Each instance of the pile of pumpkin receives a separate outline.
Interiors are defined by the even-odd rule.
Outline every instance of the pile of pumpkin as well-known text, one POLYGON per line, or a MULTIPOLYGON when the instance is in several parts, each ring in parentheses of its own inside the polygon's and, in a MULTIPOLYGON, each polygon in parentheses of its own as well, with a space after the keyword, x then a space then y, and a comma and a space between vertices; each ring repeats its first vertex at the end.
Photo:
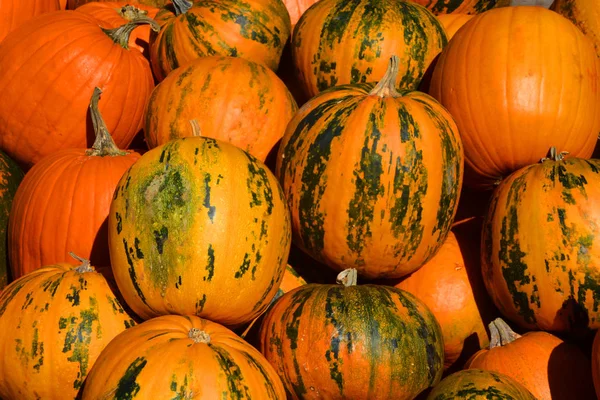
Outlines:
POLYGON ((1 399, 457 399, 595 399, 600 387, 600 215, 600 161, 592 158, 600 130, 600 4, 594 0, 556 0, 550 9, 502 0, 217 0, 137 0, 130 3, 76 0, 0 0, 0 389, 1 399))

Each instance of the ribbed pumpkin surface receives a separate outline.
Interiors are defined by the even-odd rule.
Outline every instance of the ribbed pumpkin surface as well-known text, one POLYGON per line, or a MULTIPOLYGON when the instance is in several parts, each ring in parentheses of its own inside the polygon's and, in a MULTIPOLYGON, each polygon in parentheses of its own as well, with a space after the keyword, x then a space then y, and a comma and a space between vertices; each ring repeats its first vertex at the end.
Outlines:
POLYGON ((19 168, 17 164, 4 153, 0 151, 0 292, 9 282, 10 274, 8 260, 8 247, 7 243, 9 216, 12 206, 13 199, 22 180, 24 175, 23 171, 19 168))
POLYGON ((496 7, 504 7, 510 5, 510 0, 410 0, 426 7, 436 15, 455 14, 461 13, 468 14, 476 14, 481 13, 496 7))
POLYGON ((29 0, 25 1, 15 0, 2 0, 0 3, 0 42, 5 38, 7 34, 24 23, 26 21, 31 19, 36 16, 46 13, 60 10, 59 0, 29 0))
POLYGON ((572 21, 594 44, 597 53, 600 57, 600 2, 593 0, 555 0, 552 4, 551 9, 557 12, 572 21))
POLYGON ((125 173, 116 190, 109 217, 109 242, 112 265, 117 283, 127 302, 136 313, 145 319, 166 314, 196 315, 234 327, 250 321, 265 309, 276 294, 285 270, 291 239, 289 216, 278 181, 261 162, 233 145, 204 137, 177 139, 147 152, 125 173))

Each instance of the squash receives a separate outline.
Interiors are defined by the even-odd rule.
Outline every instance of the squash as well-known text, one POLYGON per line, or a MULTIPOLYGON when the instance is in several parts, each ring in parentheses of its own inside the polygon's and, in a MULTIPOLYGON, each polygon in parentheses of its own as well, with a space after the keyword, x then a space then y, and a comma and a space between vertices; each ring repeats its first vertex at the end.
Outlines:
POLYGON ((512 331, 508 325, 501 319, 497 319, 490 324, 491 339, 490 348, 479 351, 468 361, 465 367, 471 369, 483 369, 504 374, 514 379, 528 389, 539 400, 595 399, 589 359, 576 345, 567 343, 547 332, 530 332, 520 335, 512 331))
POLYGON ((0 42, 12 31, 14 30, 25 22, 37 16, 51 12, 58 11, 60 6, 57 0, 29 0, 25 1, 19 0, 2 0, 0 3, 0 42))
POLYGON ((522 6, 498 8, 476 16, 458 31, 441 54, 434 70, 429 93, 447 108, 455 119, 465 147, 465 185, 489 190, 504 178, 520 168, 538 162, 552 145, 568 152, 573 156, 588 158, 592 154, 600 128, 600 90, 597 83, 600 79, 600 62, 591 42, 569 21, 556 13, 541 7, 522 6))
POLYGON ((131 51, 127 49, 130 33, 139 23, 156 24, 146 17, 113 30, 103 31, 98 20, 89 15, 74 11, 62 11, 44 15, 26 23, 9 35, 0 45, 0 148, 27 170, 43 157, 62 149, 90 147, 93 142, 93 132, 87 116, 89 95, 95 87, 101 88, 107 101, 100 109, 118 147, 126 148, 142 125, 144 109, 154 85, 148 62, 139 51, 131 51))
POLYGON ((482 266, 484 281, 492 299, 503 315, 523 328, 575 333, 590 328, 595 329, 600 327, 600 311, 598 307, 600 278, 599 267, 595 260, 600 256, 600 211, 597 206, 600 201, 600 160, 576 158, 565 158, 553 148, 551 156, 536 164, 523 168, 507 178, 495 189, 484 224, 482 243, 482 266))
POLYGON ((379 285, 356 285, 356 270, 352 269, 338 274, 338 285, 326 284, 307 284, 284 294, 265 315, 260 332, 260 350, 274 367, 284 383, 291 399, 339 399, 357 400, 373 398, 382 399, 412 399, 423 390, 438 383, 443 369, 443 339, 439 324, 424 304, 408 293, 392 287, 379 285))
POLYGON ((365 278, 398 278, 413 272, 434 255, 448 234, 455 213, 462 182, 463 156, 460 138, 451 116, 432 97, 420 92, 397 92, 394 87, 399 61, 397 57, 392 57, 388 71, 379 84, 344 85, 332 88, 305 104, 289 123, 278 152, 276 170, 291 211, 295 244, 312 257, 338 271, 355 267, 365 278))
POLYGON ((149 147, 153 148, 171 140, 196 134, 221 140, 234 144, 263 161, 282 137, 289 122, 297 109, 297 105, 283 82, 269 69, 264 65, 236 57, 209 56, 200 58, 172 71, 154 90, 148 104, 145 119, 145 137, 149 147), (195 120, 196 124, 190 125, 189 120, 195 120))
POLYGON ((567 18, 577 26, 593 43, 597 53, 600 57, 600 2, 593 0, 555 0, 552 4, 551 9, 567 18))
POLYGON ((91 149, 65 149, 45 157, 29 171, 16 193, 9 221, 9 254, 13 276, 17 278, 44 266, 62 262, 74 262, 68 254, 72 251, 99 267, 110 266, 107 231, 107 219, 110 206, 117 183, 128 168, 140 157, 140 153, 121 151, 116 147, 107 129, 99 109, 100 88, 95 88, 89 105, 91 118, 97 138, 91 149))
POLYGON ((24 173, 14 161, 7 156, 4 152, 0 151, 0 292, 9 283, 12 281, 8 260, 8 229, 9 217, 14 197, 18 187, 23 179, 24 173))
POLYGON ((294 29, 291 46, 294 65, 306 97, 311 98, 326 89, 338 85, 373 82, 385 73, 388 59, 394 55, 399 57, 399 68, 396 82, 397 88, 412 90, 416 89, 430 64, 446 44, 447 40, 442 26, 433 14, 423 7, 410 1, 360 0, 321 0, 304 13, 294 29))
POLYGON ((257 159, 231 144, 206 137, 193 137, 174 140, 148 151, 127 171, 118 184, 110 210, 108 225, 110 255, 116 282, 125 299, 134 312, 144 319, 167 314, 196 315, 227 326, 236 327, 251 321, 263 312, 276 294, 284 273, 291 243, 291 230, 288 210, 280 187, 274 175, 257 159))
POLYGON ((475 16, 471 14, 442 14, 437 16, 438 19, 443 26, 447 36, 448 41, 450 41, 457 31, 465 24, 475 16))
POLYGON ((290 16, 291 24, 292 31, 300 18, 305 11, 319 0, 283 0, 283 1, 290 16))
POLYGON ((256 62, 265 64, 269 68, 276 72, 284 46, 289 38, 291 29, 290 18, 286 8, 281 0, 219 0, 174 0, 172 5, 164 7, 158 12, 156 19, 161 28, 160 33, 151 37, 151 59, 153 71, 158 81, 162 81, 171 71, 197 58, 214 55, 240 57, 256 62))
POLYGON ((478 14, 489 10, 496 7, 505 7, 509 5, 510 0, 411 0, 426 7, 436 15, 469 14, 478 14))
POLYGON ((0 363, 0 397, 4 399, 31 399, 60 400, 76 398, 89 372, 103 348, 117 335, 135 324, 121 305, 104 277, 90 266, 89 261, 78 258, 81 263, 78 267, 64 263, 46 266, 16 280, 0 292, 0 342, 2 346, 2 355, 0 363))

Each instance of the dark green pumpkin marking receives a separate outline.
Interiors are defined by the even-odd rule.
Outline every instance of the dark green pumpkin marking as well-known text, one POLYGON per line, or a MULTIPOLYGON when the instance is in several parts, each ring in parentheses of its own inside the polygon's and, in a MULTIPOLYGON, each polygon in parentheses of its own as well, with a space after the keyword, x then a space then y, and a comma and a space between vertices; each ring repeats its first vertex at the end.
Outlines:
POLYGON ((207 298, 206 294, 203 294, 201 299, 199 300, 197 300, 195 307, 196 311, 196 315, 201 315, 202 312, 204 307, 207 300, 207 298))
POLYGON ((173 373, 172 380, 170 386, 170 390, 175 393, 175 397, 174 397, 169 400, 187 400, 193 397, 193 393, 189 386, 188 376, 184 375, 182 384, 178 386, 177 380, 177 376, 173 373))
POLYGON ((245 382, 244 377, 239 367, 227 350, 218 346, 213 346, 212 348, 215 353, 215 357, 220 366, 220 370, 224 373, 227 380, 228 398, 234 400, 249 399, 250 397, 249 389, 245 382))
POLYGON ((205 192, 204 197, 204 201, 203 206, 207 208, 208 210, 208 215, 210 219, 211 222, 214 222, 214 218, 216 209, 216 207, 211 205, 210 201, 211 193, 210 180, 211 182, 211 176, 209 173, 205 173, 204 176, 204 188, 205 192))
POLYGON ((121 215, 117 212, 115 213, 115 217, 117 221, 116 230, 117 228, 117 234, 120 234, 122 230, 122 219, 121 215))
POLYGON ((250 256, 247 252, 246 254, 245 252, 243 261, 241 265, 238 270, 235 274, 235 278, 238 279, 244 276, 244 274, 249 270, 251 261, 250 256))
POLYGON ((162 226, 159 231, 155 230, 153 233, 156 244, 156 246, 158 254, 162 255, 163 253, 163 249, 164 243, 168 238, 168 229, 166 226, 162 226))
POLYGON ((147 363, 147 360, 143 357, 138 357, 130 364, 124 374, 119 381, 115 393, 115 399, 124 400, 132 400, 139 392, 141 388, 139 383, 136 382, 137 378, 147 363))
POLYGON ((207 276, 202 279, 209 282, 211 281, 213 276, 214 276, 214 267, 215 259, 214 250, 211 243, 209 245, 208 249, 207 264, 206 268, 207 272, 207 276))
POLYGON ((143 303, 147 305, 146 299, 144 294, 137 280, 136 272, 134 267, 133 260, 128 247, 127 240, 123 238, 124 249, 126 256, 127 262, 129 266, 128 271, 131 282, 135 289, 138 296, 143 303))
POLYGON ((246 359, 249 365, 258 371, 264 379, 264 390, 262 393, 267 395, 267 398, 272 399, 278 399, 277 393, 275 389, 274 384, 270 376, 264 367, 251 353, 247 352, 243 352, 242 354, 246 359))

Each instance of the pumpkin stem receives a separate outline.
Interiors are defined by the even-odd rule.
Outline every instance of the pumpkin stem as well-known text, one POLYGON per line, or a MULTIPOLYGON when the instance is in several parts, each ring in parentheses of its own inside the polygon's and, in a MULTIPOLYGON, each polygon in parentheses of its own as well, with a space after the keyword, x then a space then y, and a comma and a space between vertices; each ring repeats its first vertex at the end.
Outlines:
POLYGON ((103 32, 107 34, 114 42, 120 45, 125 49, 129 49, 129 44, 130 36, 132 32, 137 26, 149 24, 152 30, 156 32, 160 31, 160 25, 154 20, 150 18, 146 14, 138 13, 138 15, 125 24, 121 26, 116 28, 110 29, 101 28, 103 32))
POLYGON ((337 277, 336 282, 345 286, 345 287, 356 286, 357 284, 357 271, 355 268, 351 268, 343 271, 338 274, 337 277))
POLYGON ((83 258, 78 256, 74 253, 69 251, 69 255, 75 259, 76 260, 83 263, 74 269, 79 273, 93 272, 95 271, 93 267, 91 265, 89 260, 83 258))
POLYGON ((173 0, 172 2, 175 9, 175 14, 178 16, 185 13, 192 7, 193 3, 192 1, 188 0, 173 0))
POLYGON ((91 156, 119 156, 126 155, 127 152, 119 150, 108 131, 108 129, 98 107, 98 103, 102 90, 95 86, 89 105, 92 122, 95 134, 95 141, 91 149, 86 151, 86 155, 91 156))
POLYGON ((386 97, 391 97, 395 98, 403 96, 397 91, 395 86, 398 73, 398 69, 399 59, 395 54, 390 59, 389 63, 388 68, 384 76, 379 82, 371 91, 368 95, 375 95, 383 98, 386 97))
POLYGON ((129 21, 132 21, 143 16, 147 16, 148 12, 144 10, 142 10, 132 5, 124 5, 118 12, 119 15, 123 18, 129 21))
POLYGON ((564 160, 565 156, 569 154, 569 152, 565 151, 558 152, 558 151, 555 147, 551 147, 546 157, 541 158, 540 161, 542 163, 549 160, 554 161, 560 161, 564 160))
POLYGON ((196 343, 202 343, 209 344, 210 342, 210 338, 209 334, 202 330, 195 328, 191 328, 188 334, 188 337, 194 341, 196 343))
POLYGON ((513 331, 507 323, 500 318, 497 318, 489 324, 489 328, 491 335, 490 345, 490 349, 508 344, 521 337, 521 336, 513 331))
POLYGON ((201 129, 198 121, 194 119, 192 120, 189 121, 189 122, 192 128, 192 136, 197 137, 202 135, 201 129))

